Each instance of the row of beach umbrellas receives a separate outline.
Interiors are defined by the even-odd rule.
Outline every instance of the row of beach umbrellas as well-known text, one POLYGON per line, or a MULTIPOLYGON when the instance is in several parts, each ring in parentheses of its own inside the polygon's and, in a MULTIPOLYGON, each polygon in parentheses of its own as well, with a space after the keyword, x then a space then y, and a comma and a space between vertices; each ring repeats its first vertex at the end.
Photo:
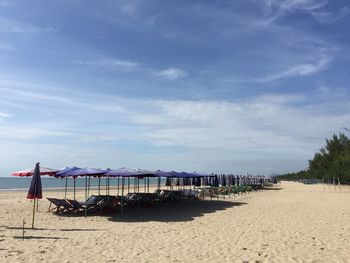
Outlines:
MULTIPOLYGON (((211 175, 207 174, 194 172, 180 172, 172 171, 168 172, 159 170, 155 171, 151 171, 145 170, 128 168, 124 167, 117 169, 103 169, 71 167, 67 167, 59 170, 45 167, 40 167, 40 175, 45 175, 52 176, 60 178, 86 176, 105 177, 162 177, 179 178, 183 178, 204 177, 214 176, 212 173, 211 175)), ((18 176, 25 177, 32 176, 34 172, 34 169, 27 169, 12 173, 12 176, 18 176)))
POLYGON ((118 189, 119 187, 119 178, 122 177, 122 192, 124 187, 124 178, 127 177, 129 182, 131 177, 142 179, 153 177, 158 177, 158 188, 160 185, 160 177, 166 177, 166 186, 172 186, 171 180, 176 178, 176 185, 180 185, 180 178, 182 181, 183 185, 191 185, 200 186, 202 179, 204 185, 218 186, 221 185, 223 186, 230 185, 234 182, 239 183, 245 183, 245 180, 253 180, 256 184, 265 177, 255 177, 253 178, 241 177, 233 175, 228 175, 206 174, 194 172, 191 173, 187 172, 178 172, 174 171, 168 172, 159 170, 155 171, 151 171, 127 168, 123 167, 118 169, 105 169, 107 170, 91 168, 68 167, 58 170, 45 167, 40 167, 38 162, 34 169, 27 169, 12 173, 13 176, 27 177, 32 176, 31 184, 26 198, 33 200, 33 213, 32 228, 34 228, 34 222, 35 208, 38 203, 38 199, 42 199, 42 193, 41 176, 44 175, 53 176, 57 178, 66 178, 65 196, 67 192, 67 180, 69 177, 74 179, 74 200, 75 198, 75 179, 80 176, 85 178, 85 194, 87 198, 88 188, 90 181, 88 185, 88 178, 94 177, 98 177, 99 181, 99 192, 100 190, 100 181, 101 177, 106 177, 106 189, 109 188, 109 178, 118 177, 118 189))

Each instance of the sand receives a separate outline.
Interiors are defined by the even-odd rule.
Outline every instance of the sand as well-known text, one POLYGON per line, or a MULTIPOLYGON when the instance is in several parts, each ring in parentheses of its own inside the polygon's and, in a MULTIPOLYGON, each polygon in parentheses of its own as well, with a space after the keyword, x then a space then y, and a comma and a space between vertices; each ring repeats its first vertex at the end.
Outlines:
MULTIPOLYGON (((23 217, 26 221, 26 226, 30 228, 32 207, 30 201, 25 199, 26 192, 0 192, 0 262, 7 262, 350 262, 350 187, 344 187, 336 190, 332 187, 324 190, 323 185, 307 185, 291 182, 283 182, 278 186, 282 189, 269 190, 217 200, 189 201, 146 208, 125 210, 125 215, 121 218, 118 213, 101 216, 76 217, 72 216, 61 216, 46 212, 49 205, 46 200, 41 201, 36 218, 36 230, 26 229, 25 240, 21 240, 22 232, 21 228, 23 217)), ((45 197, 63 197, 63 192, 44 192, 45 197)))

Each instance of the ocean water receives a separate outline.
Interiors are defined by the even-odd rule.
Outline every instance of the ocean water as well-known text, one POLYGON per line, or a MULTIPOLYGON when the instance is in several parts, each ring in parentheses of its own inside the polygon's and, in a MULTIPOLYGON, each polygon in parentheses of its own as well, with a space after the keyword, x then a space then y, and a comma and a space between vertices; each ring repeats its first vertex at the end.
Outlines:
MULTIPOLYGON (((31 177, 0 177, 0 190, 26 190, 29 188, 31 181, 31 177)), ((43 176, 42 177, 42 188, 47 189, 53 188, 55 189, 59 188, 64 189, 66 180, 65 179, 43 176)), ((85 187, 85 178, 76 178, 76 187, 85 187)), ((110 186, 112 187, 118 185, 118 178, 110 178, 110 186)), ((90 186, 98 186, 98 179, 91 177, 90 182, 90 186)), ((149 178, 150 185, 157 185, 157 178, 149 178)), ((67 183, 68 187, 73 187, 74 182, 72 178, 68 178, 67 183)), ((101 187, 106 186, 106 178, 101 178, 101 187)), ((140 187, 144 185, 145 180, 141 179, 139 181, 140 187)), ((133 185, 134 183, 134 178, 130 178, 130 184, 133 185)), ((161 180, 162 185, 166 184, 164 179, 161 180)), ((121 184, 122 179, 119 179, 119 183, 121 184)), ((125 186, 127 183, 127 178, 125 181, 125 186)))

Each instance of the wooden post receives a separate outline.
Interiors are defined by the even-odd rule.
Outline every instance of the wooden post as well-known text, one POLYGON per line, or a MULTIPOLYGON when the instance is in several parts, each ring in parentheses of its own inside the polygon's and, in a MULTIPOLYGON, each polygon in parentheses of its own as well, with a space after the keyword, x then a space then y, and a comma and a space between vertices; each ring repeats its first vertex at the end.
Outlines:
POLYGON ((22 227, 22 239, 24 242, 25 228, 25 220, 23 217, 23 221, 22 224, 23 222, 22 227))
POLYGON ((36 201, 36 200, 34 197, 33 204, 33 209, 32 224, 32 229, 34 229, 34 225, 35 215, 36 201))

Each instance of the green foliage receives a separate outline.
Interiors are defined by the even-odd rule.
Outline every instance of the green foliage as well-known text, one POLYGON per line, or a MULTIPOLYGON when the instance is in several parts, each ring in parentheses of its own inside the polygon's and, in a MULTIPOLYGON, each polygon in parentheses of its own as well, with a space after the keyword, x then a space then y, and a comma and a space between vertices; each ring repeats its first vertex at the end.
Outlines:
POLYGON ((297 173, 286 174, 279 177, 282 179, 288 179, 293 180, 314 178, 315 179, 323 179, 327 181, 333 181, 333 178, 340 179, 341 183, 350 183, 350 140, 345 134, 341 133, 339 135, 335 135, 330 139, 326 139, 326 145, 320 149, 320 151, 315 154, 313 159, 309 161, 309 168, 305 171, 301 171, 297 173))

